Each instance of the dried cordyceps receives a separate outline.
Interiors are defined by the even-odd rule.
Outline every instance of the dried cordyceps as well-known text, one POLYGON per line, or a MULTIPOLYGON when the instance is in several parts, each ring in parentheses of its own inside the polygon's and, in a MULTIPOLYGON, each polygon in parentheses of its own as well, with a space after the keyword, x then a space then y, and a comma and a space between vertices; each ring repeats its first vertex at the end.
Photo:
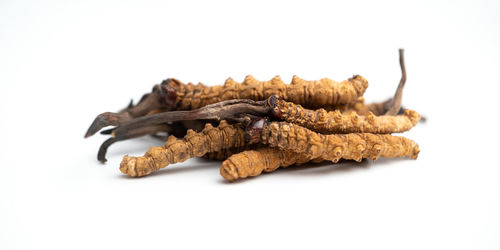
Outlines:
POLYGON ((402 77, 393 98, 381 103, 365 104, 363 95, 368 85, 366 80, 359 75, 342 82, 335 82, 326 78, 316 81, 306 81, 294 76, 291 83, 287 85, 278 76, 269 81, 260 82, 249 75, 241 84, 229 78, 223 86, 208 87, 202 84, 186 84, 174 79, 168 79, 153 88, 152 92, 143 96, 137 105, 130 103, 127 108, 117 113, 103 113, 96 118, 86 133, 87 138, 110 124, 117 127, 100 132, 112 136, 101 145, 98 155, 100 161, 105 162, 105 152, 112 143, 144 135, 152 135, 158 138, 167 138, 157 133, 171 134, 163 147, 152 147, 141 157, 124 157, 120 165, 120 171, 133 177, 144 176, 170 164, 182 162, 192 157, 205 157, 211 159, 225 160, 220 169, 221 176, 230 181, 259 175, 263 172, 271 172, 278 168, 310 162, 329 161, 336 163, 341 159, 360 161, 364 158, 375 160, 380 157, 390 158, 403 157, 418 158, 419 146, 412 140, 390 134, 407 131, 416 125, 420 118, 418 112, 401 108, 402 92, 406 79, 403 51, 399 50, 402 77))
POLYGON ((306 109, 299 105, 274 97, 271 101, 273 109, 273 115, 279 119, 302 126, 321 133, 381 133, 379 134, 406 132, 416 125, 420 119, 420 115, 416 112, 411 110, 405 110, 404 115, 392 116, 387 115, 377 116, 370 112, 365 116, 359 116, 355 111, 345 115, 338 110, 328 112, 324 109, 312 110, 306 109))
POLYGON ((251 129, 247 130, 246 139, 251 143, 260 143, 279 148, 305 154, 311 159, 322 158, 336 163, 340 158, 360 161, 364 158, 368 158, 375 161, 378 157, 390 158, 403 157, 409 157, 416 159, 420 150, 417 144, 413 141, 406 138, 387 134, 356 133, 342 134, 329 134, 327 135, 315 132, 301 126, 284 122, 269 122, 262 120, 258 120, 250 126, 251 129))
POLYGON ((127 108, 118 113, 106 112, 97 116, 84 137, 89 137, 108 125, 120 126, 138 117, 163 111, 180 110, 194 110, 210 104, 236 99, 263 100, 273 95, 279 95, 286 100, 312 108, 326 107, 345 106, 355 102, 362 96, 368 86, 368 82, 362 77, 358 75, 341 82, 336 82, 326 78, 316 81, 306 81, 294 75, 291 84, 286 84, 277 76, 268 81, 259 81, 249 75, 245 78, 243 82, 239 83, 230 78, 226 80, 223 86, 206 86, 200 83, 196 85, 191 83, 185 84, 173 78, 165 80, 159 85, 155 86, 152 93, 144 95, 136 106, 132 106, 132 101, 127 108))
MULTIPOLYGON (((262 147, 255 150, 248 150, 232 155, 226 160, 222 164, 220 168, 220 175, 230 182, 238 179, 256 176, 260 175, 263 172, 271 172, 280 167, 287 167, 291 165, 299 165, 307 162, 312 161, 308 155, 288 150, 281 150, 277 148, 266 147, 262 147)), ((322 158, 318 158, 317 161, 323 160, 322 158)))
POLYGON ((133 177, 148 175, 157 170, 165 167, 170 164, 182 162, 193 157, 200 157, 208 153, 220 151, 220 150, 235 147, 242 147, 246 145, 244 138, 245 132, 240 123, 232 125, 222 120, 218 127, 213 127, 209 122, 201 132, 197 133, 190 129, 182 140, 171 135, 163 147, 152 147, 141 157, 133 157, 125 156, 122 161, 120 167, 121 172, 133 177))
POLYGON ((285 84, 278 75, 268 81, 259 81, 249 75, 244 80, 241 84, 231 78, 227 79, 223 86, 217 86, 209 87, 202 84, 195 85, 190 83, 186 85, 175 79, 168 79, 161 84, 176 93, 175 109, 179 110, 190 110, 200 108, 207 105, 227 100, 238 99, 263 100, 268 98, 272 95, 279 95, 284 99, 288 101, 301 104, 311 108, 316 108, 328 106, 335 107, 336 105, 349 104, 355 102, 365 91, 368 86, 368 82, 363 77, 356 75, 342 82, 338 82, 325 78, 315 81, 306 81, 294 75, 291 84, 285 84))

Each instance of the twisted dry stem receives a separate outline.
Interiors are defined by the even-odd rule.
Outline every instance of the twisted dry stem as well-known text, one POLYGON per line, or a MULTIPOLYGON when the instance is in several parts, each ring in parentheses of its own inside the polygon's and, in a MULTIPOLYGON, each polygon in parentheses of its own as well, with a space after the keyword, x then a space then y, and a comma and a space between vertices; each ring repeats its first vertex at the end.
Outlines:
POLYGON ((376 115, 392 115, 403 114, 404 110, 403 111, 402 104, 403 90, 406 82, 407 76, 405 64, 404 59, 404 49, 399 49, 399 59, 401 71, 401 78, 393 97, 385 101, 381 102, 377 102, 369 104, 365 104, 362 96, 357 102, 347 105, 347 108, 343 109, 345 111, 354 111, 361 115, 366 115, 371 112, 376 115))
POLYGON ((250 143, 262 143, 270 146, 305 154, 311 159, 322 158, 329 161, 336 162, 342 158, 345 159, 360 161, 364 158, 368 158, 375 161, 378 157, 390 158, 403 157, 409 157, 416 159, 419 152, 419 147, 415 142, 406 138, 387 134, 356 133, 344 134, 336 134, 326 135, 312 131, 303 127, 285 122, 266 122, 259 120, 247 131, 246 138, 250 143))
POLYGON ((387 115, 377 116, 370 112, 365 116, 360 116, 354 112, 345 115, 338 110, 328 112, 324 109, 312 110, 306 109, 299 105, 285 101, 276 97, 271 97, 268 102, 273 109, 273 115, 281 120, 308 128, 317 132, 329 134, 334 133, 375 133, 379 134, 396 133, 407 131, 416 125, 421 116, 415 111, 411 110, 405 110, 404 115, 392 116, 387 115))
POLYGON ((101 114, 96 117, 86 132, 84 137, 87 138, 91 136, 96 133, 103 128, 109 126, 119 126, 131 121, 136 118, 141 117, 155 111, 166 107, 164 103, 162 103, 162 95, 159 91, 159 89, 156 85, 152 93, 146 94, 140 100, 137 105, 133 105, 132 100, 129 104, 128 107, 117 113, 110 112, 106 112, 101 114))
POLYGON ((395 115, 399 112, 402 102, 403 89, 406 82, 406 70, 404 62, 404 51, 403 49, 399 49, 399 58, 402 75, 400 82, 392 100, 392 104, 390 109, 384 114, 389 115, 395 115))
POLYGON ((98 155, 97 157, 100 162, 104 163, 107 161, 106 156, 107 151, 110 146, 115 143, 121 141, 146 135, 152 135, 161 132, 173 133, 175 129, 173 125, 163 124, 159 124, 157 125, 152 125, 148 126, 138 127, 134 129, 127 130, 122 133, 118 134, 114 133, 116 131, 110 130, 104 131, 107 133, 111 133, 112 137, 103 142, 100 147, 98 151, 98 155))
POLYGON ((236 99, 232 100, 227 100, 205 106, 195 110, 173 111, 153 114, 135 119, 121 126, 117 127, 114 131, 116 134, 120 134, 126 131, 145 126, 149 126, 178 121, 210 120, 215 120, 219 121, 224 120, 228 120, 236 122, 243 122, 245 116, 251 115, 256 116, 264 116, 268 114, 270 109, 268 108, 266 100, 260 101, 256 101, 245 99, 236 99))
POLYGON ((192 130, 188 130, 187 135, 181 140, 171 135, 163 147, 152 147, 141 157, 133 157, 125 156, 120 165, 121 172, 130 176, 135 177, 148 175, 155 171, 165 167, 170 164, 182 162, 193 157, 200 157, 210 152, 214 152, 233 147, 242 147, 247 144, 244 139, 245 131, 240 124, 231 125, 222 120, 218 127, 213 127, 209 122, 199 134, 192 130))

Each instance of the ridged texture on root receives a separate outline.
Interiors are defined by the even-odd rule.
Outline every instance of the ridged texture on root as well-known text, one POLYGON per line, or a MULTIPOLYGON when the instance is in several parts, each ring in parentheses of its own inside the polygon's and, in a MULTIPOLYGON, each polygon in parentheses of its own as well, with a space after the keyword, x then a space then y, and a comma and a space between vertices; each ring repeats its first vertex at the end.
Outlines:
POLYGON ((317 132, 329 134, 334 133, 368 133, 383 134, 404 132, 409 130, 417 124, 420 119, 420 115, 415 111, 406 109, 404 115, 392 116, 376 116, 370 112, 365 116, 359 116, 355 111, 348 114, 344 114, 337 110, 328 112, 324 109, 311 110, 303 108, 302 106, 289 102, 283 100, 277 99, 274 109, 274 115, 290 123, 293 123, 308 128, 317 132))
POLYGON ((165 145, 158 147, 152 147, 147 151, 143 157, 133 157, 125 156, 120 165, 121 172, 133 177, 148 175, 157 170, 165 167, 170 164, 182 162, 190 158, 203 156, 209 152, 221 151, 222 149, 234 147, 242 147, 246 144, 244 139, 245 131, 239 124, 231 125, 222 120, 218 127, 214 127, 208 123, 202 131, 197 133, 192 130, 188 130, 187 134, 182 140, 170 135, 165 145))
POLYGON ((258 138, 259 142, 274 147, 286 150, 291 150, 297 153, 305 153, 310 159, 321 158, 334 162, 342 158, 360 161, 364 158, 375 160, 379 157, 389 158, 404 157, 409 157, 416 159, 419 152, 419 147, 415 142, 406 138, 387 134, 356 133, 344 134, 334 134, 326 135, 312 131, 303 127, 285 122, 272 122, 264 125, 260 132, 260 136, 251 135, 250 138, 258 138))
POLYGON ((199 108, 207 105, 226 100, 237 99, 249 99, 257 101, 266 99, 272 95, 278 95, 288 101, 300 104, 310 108, 331 107, 338 105, 343 105, 356 102, 364 93, 368 85, 367 80, 360 76, 356 75, 349 79, 341 82, 337 82, 326 78, 315 81, 306 81, 294 75, 291 84, 285 84, 278 75, 269 81, 259 81, 251 76, 247 76, 241 84, 230 78, 226 80, 224 86, 217 86, 209 87, 202 84, 185 84, 175 79, 169 79, 168 85, 176 91, 176 106, 177 110, 190 110, 199 108))
POLYGON ((311 160, 306 154, 300 154, 287 150, 281 150, 277 148, 263 147, 255 150, 247 150, 233 155, 223 162, 220 168, 220 173, 226 180, 231 181, 242 178, 246 178, 252 176, 257 176, 264 172, 271 172, 280 167, 287 167, 294 164, 300 165, 311 160))

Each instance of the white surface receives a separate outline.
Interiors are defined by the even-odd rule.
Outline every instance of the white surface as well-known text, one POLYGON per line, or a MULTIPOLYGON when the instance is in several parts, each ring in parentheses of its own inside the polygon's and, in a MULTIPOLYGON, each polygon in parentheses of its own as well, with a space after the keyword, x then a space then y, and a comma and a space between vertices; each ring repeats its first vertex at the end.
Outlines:
POLYGON ((256 1, 246 3, 209 1, 160 3, 156 2, 77 2, 1 1, 0 6, 0 168, 0 249, 203 249, 207 248, 228 249, 500 249, 500 170, 498 166, 498 88, 500 76, 499 1, 428 1, 402 2, 375 1, 338 3, 308 1, 304 3, 256 1), (98 147, 105 137, 100 134, 84 141, 83 134, 94 117, 101 112, 118 110, 165 78, 174 77, 186 81, 220 84, 229 76, 241 81, 247 73, 265 81, 278 74, 288 82, 294 73, 306 79, 332 78, 340 81, 358 73, 369 80, 370 86, 365 95, 368 101, 382 100, 391 95, 400 78, 397 49, 405 47, 408 75, 403 104, 426 115, 429 120, 405 135, 420 143, 421 152, 418 160, 384 160, 357 165, 288 168, 233 184, 225 183, 219 174, 218 163, 194 160, 172 166, 146 178, 130 179, 120 174, 118 167, 122 154, 140 155, 158 141, 146 138, 116 144, 110 148, 107 165, 103 166, 95 159, 98 147))

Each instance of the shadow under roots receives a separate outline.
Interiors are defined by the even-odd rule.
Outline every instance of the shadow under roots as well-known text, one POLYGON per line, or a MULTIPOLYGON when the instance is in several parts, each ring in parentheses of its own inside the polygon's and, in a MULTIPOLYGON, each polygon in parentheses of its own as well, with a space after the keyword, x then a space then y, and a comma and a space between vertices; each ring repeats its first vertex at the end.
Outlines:
MULTIPOLYGON (((219 168, 221 161, 210 160, 202 158, 195 158, 189 160, 189 162, 178 163, 170 165, 157 171, 155 171, 149 175, 138 177, 131 177, 125 174, 120 175, 121 178, 140 179, 145 178, 149 178, 160 177, 166 175, 176 174, 180 173, 184 173, 203 170, 210 169, 211 171, 219 168)), ((218 175, 218 170, 217 173, 218 175)))
POLYGON ((374 167, 378 168, 387 166, 401 161, 412 160, 410 159, 388 159, 382 158, 374 162, 364 158, 362 162, 358 162, 351 160, 341 160, 337 163, 333 163, 326 161, 318 163, 311 163, 311 162, 297 166, 296 164, 285 168, 279 168, 272 172, 264 172, 258 176, 239 179, 233 182, 229 182, 221 177, 218 170, 222 162, 223 161, 213 160, 202 158, 196 158, 187 163, 178 163, 156 171, 149 175, 141 177, 131 177, 127 175, 120 175, 120 178, 126 178, 135 179, 159 177, 166 175, 184 173, 209 169, 219 176, 220 178, 218 182, 222 184, 232 184, 245 182, 253 180, 255 178, 261 178, 265 175, 280 175, 292 175, 296 178, 301 178, 298 176, 307 176, 328 175, 334 173, 339 174, 343 174, 355 171, 359 171, 368 170, 374 167))
MULTIPOLYGON (((293 165, 286 168, 279 168, 272 172, 265 172, 258 176, 239 179, 232 183, 239 183, 253 180, 255 178, 261 178, 265 175, 293 175, 294 178, 299 178, 307 176, 315 176, 322 175, 324 176, 332 174, 346 174, 355 171, 362 171, 369 170, 373 167, 378 168, 383 167, 403 161, 412 160, 404 158, 393 159, 388 159, 382 158, 374 162, 364 158, 362 162, 358 162, 351 160, 341 160, 337 163, 334 163, 326 161, 318 163, 307 163, 299 166, 293 165)), ((218 183, 227 184, 231 184, 231 182, 221 179, 218 183)))
POLYGON ((412 160, 410 159, 388 159, 382 158, 374 162, 365 158, 361 162, 357 162, 352 160, 341 160, 337 163, 332 163, 327 161, 319 163, 307 163, 303 165, 297 166, 292 166, 285 168, 281 168, 277 170, 284 174, 301 175, 305 176, 316 175, 327 175, 332 173, 336 173, 340 174, 355 171, 362 171, 371 169, 373 167, 379 168, 383 166, 387 166, 401 161, 412 160))

